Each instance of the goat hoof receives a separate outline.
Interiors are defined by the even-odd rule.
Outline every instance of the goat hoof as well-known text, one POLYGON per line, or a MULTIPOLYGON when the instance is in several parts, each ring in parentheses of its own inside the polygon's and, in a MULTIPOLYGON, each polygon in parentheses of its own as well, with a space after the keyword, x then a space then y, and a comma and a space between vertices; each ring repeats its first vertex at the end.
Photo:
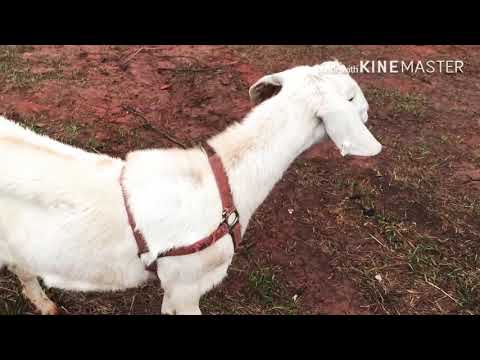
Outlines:
POLYGON ((40 310, 41 315, 60 315, 61 313, 61 311, 56 305, 52 303, 53 304, 49 304, 41 309, 40 310))
POLYGON ((162 312, 161 315, 176 315, 176 313, 174 312, 162 312))

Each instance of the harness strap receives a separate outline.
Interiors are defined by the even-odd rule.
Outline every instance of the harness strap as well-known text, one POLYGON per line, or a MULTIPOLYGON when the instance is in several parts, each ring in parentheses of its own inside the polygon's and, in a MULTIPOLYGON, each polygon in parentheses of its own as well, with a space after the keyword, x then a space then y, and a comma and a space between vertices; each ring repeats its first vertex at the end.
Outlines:
MULTIPOLYGON (((240 243, 241 239, 241 231, 238 212, 234 205, 233 198, 227 174, 220 158, 213 148, 208 143, 204 143, 202 147, 205 149, 220 195, 222 203, 222 221, 216 230, 204 238, 190 245, 172 249, 158 255, 156 259, 169 256, 179 256, 192 254, 200 251, 208 247, 216 242, 224 236, 230 234, 233 240, 234 249, 236 250, 240 243)), ((128 203, 128 198, 123 184, 123 180, 125 165, 121 172, 120 182, 125 206, 130 226, 131 227, 137 244, 138 252, 138 257, 149 252, 148 246, 142 233, 136 228, 136 224, 132 213, 128 203)), ((146 270, 157 273, 157 263, 155 259, 150 265, 146 266, 146 270)))

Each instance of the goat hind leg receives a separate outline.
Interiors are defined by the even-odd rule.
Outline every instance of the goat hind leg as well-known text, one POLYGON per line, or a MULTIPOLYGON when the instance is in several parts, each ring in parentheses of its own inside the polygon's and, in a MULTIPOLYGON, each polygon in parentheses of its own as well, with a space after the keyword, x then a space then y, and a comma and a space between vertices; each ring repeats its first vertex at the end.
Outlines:
POLYGON ((49 299, 40 285, 36 276, 31 274, 16 267, 9 267, 9 270, 13 272, 17 276, 21 283, 23 288, 22 292, 25 297, 29 299, 38 311, 43 315, 55 315, 59 314, 59 310, 57 306, 49 299))

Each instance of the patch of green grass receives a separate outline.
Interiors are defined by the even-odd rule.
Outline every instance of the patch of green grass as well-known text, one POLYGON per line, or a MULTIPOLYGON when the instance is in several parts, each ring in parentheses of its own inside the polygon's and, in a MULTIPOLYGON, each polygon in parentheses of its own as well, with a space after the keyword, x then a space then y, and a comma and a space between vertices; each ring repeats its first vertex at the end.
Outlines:
POLYGON ((23 54, 21 53, 32 52, 34 49, 35 48, 31 45, 13 45, 11 46, 1 46, 0 49, 1 47, 5 48, 9 48, 18 53, 23 54))
POLYGON ((447 135, 441 135, 439 138, 442 144, 449 144, 450 142, 450 137, 447 135))
POLYGON ((15 67, 20 66, 17 64, 21 61, 19 57, 17 52, 13 49, 8 47, 2 46, 4 47, 0 47, 0 74, 5 74, 11 72, 15 67))
POLYGON ((275 296, 278 296, 279 292, 279 286, 275 278, 275 272, 270 268, 263 268, 254 271, 249 274, 248 281, 249 286, 260 296, 261 300, 269 304, 272 304, 275 296))
POLYGON ((406 94, 408 95, 399 95, 395 97, 394 109, 396 112, 400 112, 409 113, 417 117, 421 117, 424 115, 425 107, 425 100, 422 96, 418 95, 406 94))
POLYGON ((462 307, 469 309, 476 312, 477 314, 480 313, 480 274, 478 269, 470 271, 464 272, 460 274, 455 278, 456 286, 456 295, 460 302, 462 307))
POLYGON ((0 315, 21 315, 27 313, 30 309, 30 304, 21 293, 16 296, 9 296, 5 298, 0 301, 0 315))
POLYGON ((385 278, 381 277, 378 265, 376 264, 369 269, 365 268, 353 268, 355 276, 352 280, 361 288, 368 303, 371 305, 378 307, 377 312, 380 308, 385 314, 399 314, 398 310, 399 300, 398 293, 385 278))
POLYGON ((480 201, 479 199, 471 198, 464 198, 465 204, 464 202, 464 207, 470 211, 471 211, 472 215, 476 217, 480 217, 480 201))
POLYGON ((76 145, 77 141, 77 138, 79 133, 80 127, 77 123, 73 122, 70 122, 65 124, 63 128, 63 132, 62 141, 63 141, 68 144, 72 145, 76 145))
POLYGON ((4 47, 0 47, 0 81, 14 88, 26 88, 45 80, 54 80, 63 79, 63 72, 61 68, 61 62, 53 59, 47 59, 42 62, 51 68, 45 72, 37 73, 32 72, 30 68, 31 63, 21 57, 22 48, 15 48, 3 46, 4 47))
POLYGON ((74 70, 69 77, 69 80, 77 82, 75 83, 83 88, 87 83, 88 81, 88 76, 84 70, 74 70))
POLYGON ((427 156, 427 155, 431 153, 431 150, 430 152, 428 144, 423 143, 418 146, 419 150, 418 148, 420 154, 420 158, 422 159, 427 156))
POLYGON ((422 119, 424 117, 427 103, 425 97, 420 94, 404 94, 395 89, 373 88, 368 88, 364 91, 367 99, 372 103, 374 103, 378 106, 391 106, 391 108, 394 113, 409 114, 418 119, 422 119))
POLYGON ((84 147, 87 151, 100 152, 101 152, 104 146, 104 145, 100 143, 93 137, 89 138, 84 147))
POLYGON ((116 127, 115 130, 118 137, 122 140, 128 136, 129 132, 129 130, 125 128, 120 127, 116 127))
POLYGON ((17 121, 17 123, 23 127, 28 129, 36 133, 41 135, 45 134, 45 132, 43 128, 37 125, 37 119, 33 118, 34 119, 30 118, 31 119, 25 119, 21 122, 17 121))
POLYGON ((379 228, 387 243, 390 246, 394 249, 397 249, 403 246, 403 234, 408 232, 408 227, 402 222, 395 219, 392 215, 388 215, 380 212, 375 214, 375 219, 379 228))
POLYGON ((476 166, 480 166, 480 148, 478 149, 473 150, 471 156, 472 154, 473 161, 476 166))
POLYGON ((290 313, 295 311, 296 304, 289 296, 285 288, 276 277, 279 270, 278 268, 266 267, 262 267, 251 272, 248 276, 247 282, 248 286, 264 307, 265 305, 268 311, 281 311, 284 313, 290 313))
POLYGON ((337 267, 355 283, 364 297, 362 304, 375 313, 403 313, 434 314, 439 313, 480 314, 479 296, 480 280, 479 262, 480 250, 478 243, 480 228, 477 221, 480 216, 480 201, 474 193, 465 194, 461 187, 457 193, 458 182, 450 181, 448 175, 453 169, 449 165, 463 158, 461 153, 455 150, 455 141, 451 135, 421 133, 413 142, 399 143, 395 148, 391 166, 382 169, 379 177, 360 178, 348 172, 346 177, 337 176, 334 189, 340 198, 349 201, 338 201, 339 212, 342 216, 342 225, 347 233, 357 233, 365 241, 351 247, 348 256, 339 251, 335 253, 337 267), (372 217, 359 210, 358 205, 374 209, 372 217), (390 280, 382 283, 375 278, 377 274, 390 280))
POLYGON ((15 315, 24 314, 30 311, 31 307, 29 301, 25 298, 21 292, 20 287, 18 283, 12 274, 6 271, 6 269, 2 270, 0 268, 0 315, 15 315))
POLYGON ((435 274, 438 270, 439 264, 440 252, 437 244, 431 243, 419 243, 412 249, 408 249, 408 257, 407 259, 408 265, 413 272, 420 272, 423 274, 428 274, 432 277, 431 273, 435 274))
MULTIPOLYGON (((357 257, 351 260, 355 265, 349 268, 356 274, 351 278, 362 290, 367 300, 378 311, 384 313, 396 313, 402 303, 402 295, 397 292, 391 292, 392 288, 397 289, 414 289, 418 298, 413 308, 411 304, 404 303, 401 307, 403 311, 419 313, 434 313, 439 312, 435 304, 439 301, 444 301, 450 312, 461 313, 480 313, 480 274, 479 270, 480 260, 477 246, 474 241, 468 239, 468 232, 463 230, 462 236, 452 239, 447 234, 444 238, 430 235, 429 232, 440 230, 428 228, 420 231, 413 221, 400 221, 390 214, 381 213, 375 216, 373 228, 381 233, 376 237, 380 246, 374 251, 370 251, 367 257, 357 257), (375 279, 376 274, 384 275, 388 273, 395 285, 390 286, 375 279)), ((437 207, 436 211, 443 213, 443 209, 437 207)), ((453 224, 457 229, 461 225, 453 224)))

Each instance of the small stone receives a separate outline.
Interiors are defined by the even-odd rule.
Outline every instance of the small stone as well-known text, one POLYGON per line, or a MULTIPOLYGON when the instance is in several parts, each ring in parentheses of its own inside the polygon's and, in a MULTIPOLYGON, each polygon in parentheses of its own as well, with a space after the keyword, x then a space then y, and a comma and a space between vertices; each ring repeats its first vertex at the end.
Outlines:
POLYGON ((378 275, 375 275, 375 279, 380 282, 382 281, 382 276, 380 274, 376 274, 378 275))
POLYGON ((364 210, 364 215, 365 215, 369 217, 371 217, 375 215, 375 210, 372 208, 367 208, 365 209, 364 210))

